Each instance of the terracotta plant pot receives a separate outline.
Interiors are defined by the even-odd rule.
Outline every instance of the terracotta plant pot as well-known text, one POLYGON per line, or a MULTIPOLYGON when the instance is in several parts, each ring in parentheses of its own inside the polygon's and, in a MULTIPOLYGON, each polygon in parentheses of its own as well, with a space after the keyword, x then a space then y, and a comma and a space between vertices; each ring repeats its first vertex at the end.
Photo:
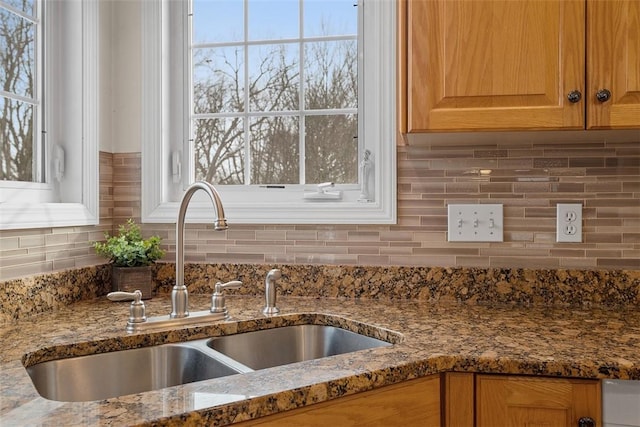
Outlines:
POLYGON ((136 290, 141 290, 143 299, 150 299, 153 295, 152 272, 151 266, 131 267, 124 267, 112 266, 112 290, 117 291, 132 292, 136 290))

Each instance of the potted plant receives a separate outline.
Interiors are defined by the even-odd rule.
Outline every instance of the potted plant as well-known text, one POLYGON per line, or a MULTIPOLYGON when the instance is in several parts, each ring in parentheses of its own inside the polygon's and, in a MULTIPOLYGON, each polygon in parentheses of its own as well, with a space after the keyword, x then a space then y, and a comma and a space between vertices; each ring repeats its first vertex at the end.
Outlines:
POLYGON ((153 236, 147 239, 143 239, 140 228, 131 218, 126 223, 119 226, 117 235, 111 236, 105 232, 106 242, 95 242, 94 247, 97 253, 110 259, 112 266, 112 286, 114 291, 132 292, 137 289, 141 291, 144 299, 152 298, 152 271, 150 266, 157 260, 163 257, 165 253, 160 247, 161 237, 153 236))

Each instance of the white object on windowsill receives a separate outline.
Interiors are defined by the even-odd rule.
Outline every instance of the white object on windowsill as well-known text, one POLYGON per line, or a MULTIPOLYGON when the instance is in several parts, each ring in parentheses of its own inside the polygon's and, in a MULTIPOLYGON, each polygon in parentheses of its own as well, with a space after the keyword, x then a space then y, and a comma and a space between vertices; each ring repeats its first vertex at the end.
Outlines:
POLYGON ((326 182, 324 183, 318 184, 318 188, 316 192, 306 192, 304 195, 304 199, 307 200, 319 201, 326 200, 342 200, 342 193, 340 190, 330 191, 328 190, 334 187, 334 182, 326 182))

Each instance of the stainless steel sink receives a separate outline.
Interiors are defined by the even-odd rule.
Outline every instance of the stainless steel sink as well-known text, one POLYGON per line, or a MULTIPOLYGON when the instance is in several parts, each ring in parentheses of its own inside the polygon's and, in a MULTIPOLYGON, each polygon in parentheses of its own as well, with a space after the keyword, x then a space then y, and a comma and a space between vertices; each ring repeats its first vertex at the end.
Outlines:
POLYGON ((171 344, 62 359, 45 362, 28 367, 27 370, 39 394, 47 399, 59 401, 85 401, 98 400, 147 391, 203 380, 236 374, 242 371, 207 355, 208 350, 205 344, 206 340, 200 340, 189 343, 171 344))
POLYGON ((299 325, 268 329, 220 337, 202 339, 180 343, 67 358, 43 362, 26 368, 39 394, 44 398, 57 401, 73 401, 77 402, 98 400, 159 389, 172 386, 215 378, 366 349, 392 345, 387 342, 331 326, 311 325, 299 325))
POLYGON ((356 351, 371 348, 390 346, 388 342, 331 326, 317 325, 297 325, 256 331, 213 338, 208 343, 209 347, 248 367, 256 370, 356 351))

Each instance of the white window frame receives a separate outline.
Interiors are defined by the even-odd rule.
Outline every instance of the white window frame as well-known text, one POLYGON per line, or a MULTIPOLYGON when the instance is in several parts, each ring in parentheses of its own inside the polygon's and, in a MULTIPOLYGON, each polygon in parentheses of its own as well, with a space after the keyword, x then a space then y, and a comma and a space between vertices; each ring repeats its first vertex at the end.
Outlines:
POLYGON ((99 108, 98 84, 99 72, 99 1, 95 0, 46 2, 44 24, 45 56, 44 60, 45 80, 45 92, 44 121, 46 125, 45 158, 45 179, 43 183, 0 181, 0 230, 87 225, 97 224, 99 220, 99 161, 98 156, 99 108), (60 180, 55 179, 54 163, 61 159, 65 162, 64 174, 60 180), (76 42, 75 46, 66 44, 70 39, 76 42))
MULTIPOLYGON (((358 99, 365 108, 360 110, 359 121, 367 123, 359 128, 359 140, 375 154, 375 188, 374 201, 367 203, 358 202, 359 189, 346 186, 341 201, 304 201, 303 192, 315 189, 314 185, 287 186, 285 190, 260 188, 256 186, 216 186, 224 203, 226 216, 230 224, 390 224, 396 222, 396 172, 395 81, 396 9, 394 0, 362 0, 364 4, 364 22, 372 31, 365 30, 364 61, 362 69, 366 71, 360 93, 366 93, 366 100, 358 99)), ((181 154, 187 152, 188 116, 184 111, 189 105, 189 92, 188 77, 181 65, 188 61, 189 50, 185 41, 187 25, 185 3, 162 0, 146 0, 142 6, 142 221, 156 223, 171 223, 176 221, 179 201, 188 183, 184 173, 177 179, 171 174, 177 170, 172 163, 177 160, 186 166, 190 159, 184 159, 181 154), (186 19, 174 19, 177 14, 186 19)), ((188 211, 188 218, 194 222, 207 222, 211 220, 210 201, 194 199, 188 211)))

